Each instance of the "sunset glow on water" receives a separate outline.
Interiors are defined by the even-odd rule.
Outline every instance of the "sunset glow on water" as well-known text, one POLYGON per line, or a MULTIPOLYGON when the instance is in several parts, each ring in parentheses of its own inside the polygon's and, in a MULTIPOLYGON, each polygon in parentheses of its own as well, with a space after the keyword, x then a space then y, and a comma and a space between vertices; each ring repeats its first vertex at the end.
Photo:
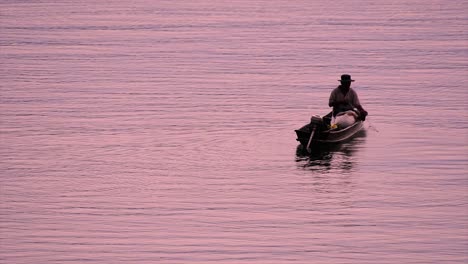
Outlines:
POLYGON ((332 263, 468 263, 468 114, 467 103, 468 5, 466 1, 419 0, 365 1, 107 1, 0 1, 0 263, 332 263), (355 81, 352 85, 369 114, 363 133, 342 144, 315 149, 313 155, 306 155, 298 145, 294 131, 310 121, 310 116, 329 113, 328 98, 343 73, 351 74, 355 81))

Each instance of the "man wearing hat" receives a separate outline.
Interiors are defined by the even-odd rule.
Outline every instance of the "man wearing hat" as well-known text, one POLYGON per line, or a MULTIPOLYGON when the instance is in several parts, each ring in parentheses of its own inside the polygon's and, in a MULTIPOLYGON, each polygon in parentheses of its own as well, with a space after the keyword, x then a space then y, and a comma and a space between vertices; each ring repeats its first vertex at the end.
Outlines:
POLYGON ((348 73, 341 75, 340 85, 332 91, 329 100, 329 106, 333 108, 333 119, 339 112, 344 112, 350 110, 358 111, 359 118, 364 121, 369 112, 364 110, 360 103, 358 96, 354 89, 351 88, 351 82, 355 82, 348 73))

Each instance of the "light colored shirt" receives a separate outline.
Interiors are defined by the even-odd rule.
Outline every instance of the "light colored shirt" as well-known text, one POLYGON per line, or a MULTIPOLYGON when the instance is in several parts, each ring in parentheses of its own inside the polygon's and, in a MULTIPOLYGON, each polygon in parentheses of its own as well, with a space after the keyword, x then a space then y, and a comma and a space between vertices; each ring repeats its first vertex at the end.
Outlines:
POLYGON ((351 87, 345 96, 340 88, 340 86, 339 86, 333 90, 330 95, 329 102, 329 106, 333 106, 334 104, 334 115, 339 112, 353 109, 354 108, 360 106, 360 102, 357 94, 351 87))

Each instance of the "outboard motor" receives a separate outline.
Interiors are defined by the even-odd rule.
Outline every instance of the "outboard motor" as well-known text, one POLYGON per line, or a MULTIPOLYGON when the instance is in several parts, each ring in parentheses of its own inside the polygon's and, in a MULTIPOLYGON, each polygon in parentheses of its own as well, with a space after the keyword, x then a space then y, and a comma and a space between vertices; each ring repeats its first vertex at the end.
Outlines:
POLYGON ((309 126, 311 129, 315 127, 317 129, 322 129, 323 125, 324 127, 324 122, 322 117, 318 115, 313 115, 310 120, 310 126, 309 126))
POLYGON ((321 116, 317 115, 315 115, 311 117, 310 123, 311 125, 320 126, 323 124, 323 120, 321 116))

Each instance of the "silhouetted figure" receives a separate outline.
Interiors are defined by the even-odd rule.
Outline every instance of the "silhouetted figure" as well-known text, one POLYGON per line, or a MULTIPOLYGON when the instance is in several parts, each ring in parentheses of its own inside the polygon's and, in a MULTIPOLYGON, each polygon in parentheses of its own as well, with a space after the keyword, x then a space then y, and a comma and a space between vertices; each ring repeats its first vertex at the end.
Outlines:
POLYGON ((360 119, 364 121, 368 113, 361 105, 357 94, 354 89, 351 88, 351 82, 354 82, 350 75, 346 74, 342 74, 340 79, 341 84, 331 92, 329 100, 329 106, 333 108, 333 113, 332 124, 337 115, 341 115, 346 112, 350 110, 356 112, 356 118, 360 119))

